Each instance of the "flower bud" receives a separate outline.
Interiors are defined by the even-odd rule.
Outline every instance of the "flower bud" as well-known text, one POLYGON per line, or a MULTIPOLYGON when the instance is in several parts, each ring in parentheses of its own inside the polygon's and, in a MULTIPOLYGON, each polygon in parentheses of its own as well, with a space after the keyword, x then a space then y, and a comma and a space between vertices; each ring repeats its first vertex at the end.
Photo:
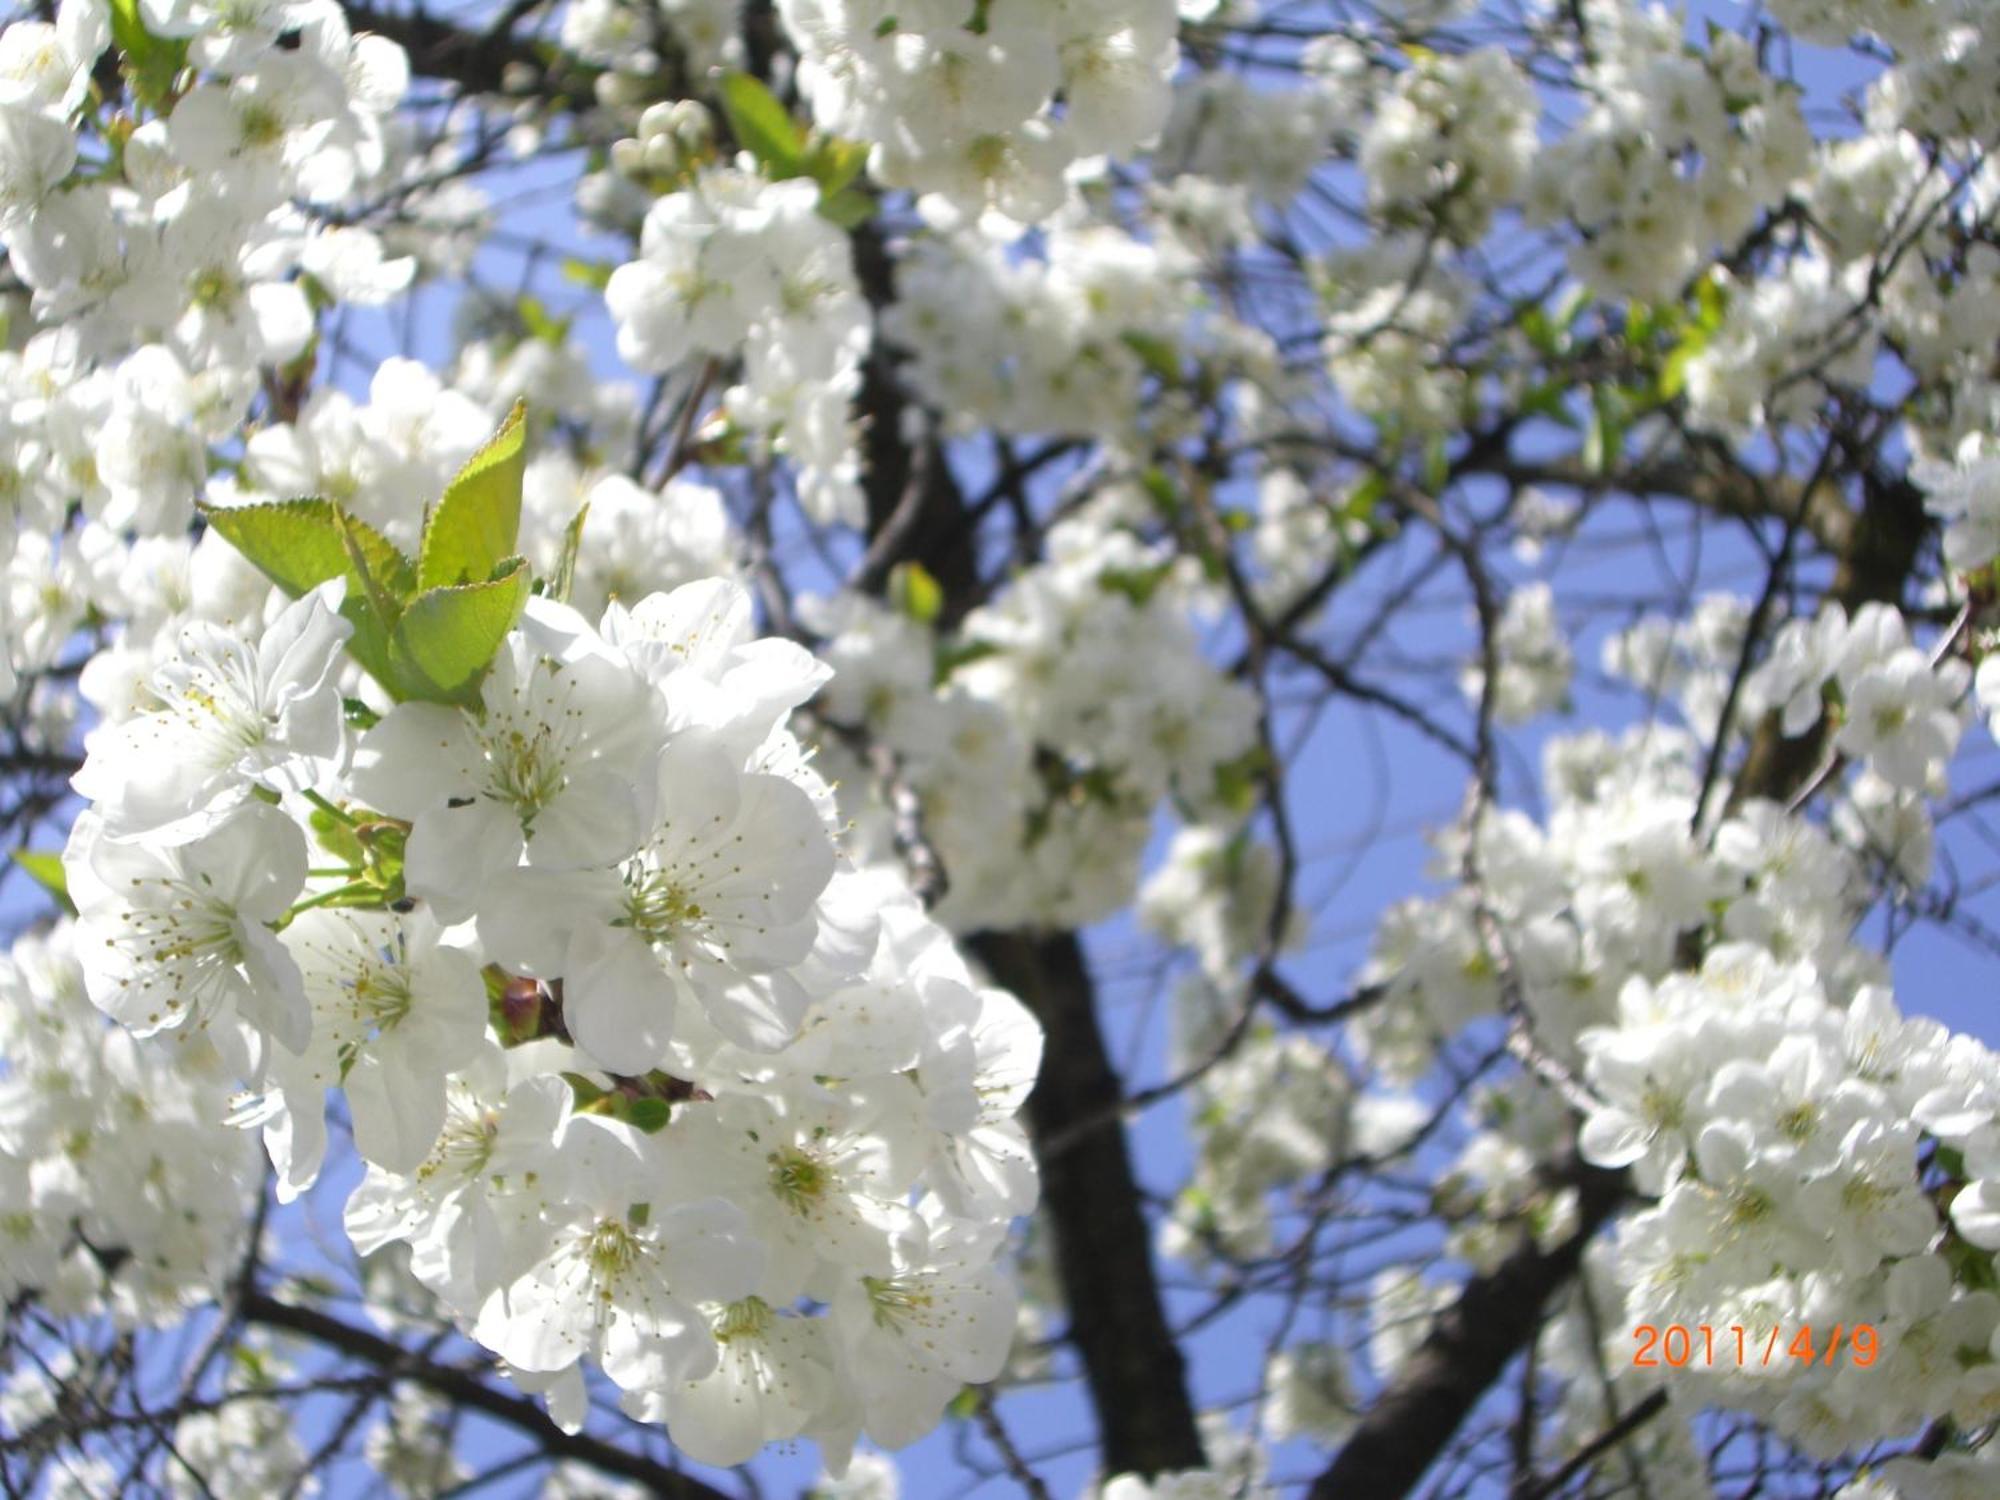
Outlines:
POLYGON ((670 135, 655 135, 646 140, 643 146, 642 157, 645 170, 661 174, 673 174, 681 164, 681 152, 678 142, 670 135))
POLYGON ((645 87, 644 80, 630 74, 609 71, 597 76, 594 85, 594 92, 597 102, 605 108, 629 108, 638 104, 645 87))
POLYGON ((610 165, 614 171, 627 178, 638 177, 645 169, 645 156, 644 147, 640 139, 622 138, 612 143, 609 152, 610 165))
POLYGON ((671 129, 676 138, 691 152, 705 149, 712 144, 714 136, 714 122, 710 111, 698 101, 689 99, 674 102, 670 109, 671 129))
POLYGON ((638 122, 637 135, 642 143, 651 138, 670 134, 674 128, 676 101, 658 101, 646 107, 638 122))

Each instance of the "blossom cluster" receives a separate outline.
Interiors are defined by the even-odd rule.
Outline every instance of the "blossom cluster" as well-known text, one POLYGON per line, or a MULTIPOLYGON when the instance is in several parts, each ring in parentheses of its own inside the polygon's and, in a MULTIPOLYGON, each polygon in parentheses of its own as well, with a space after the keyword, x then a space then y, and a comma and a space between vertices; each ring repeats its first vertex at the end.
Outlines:
POLYGON ((1769 657, 1752 684, 1753 696, 1777 709, 1784 734, 1795 737, 1818 725, 1830 694, 1840 714, 1834 744, 1890 786, 1907 792, 1924 793, 1941 784, 1963 728, 1960 706, 1973 675, 1963 660, 1949 657, 1936 661, 1912 642, 1904 618, 1893 607, 1873 603, 1858 610, 1851 621, 1836 602, 1811 621, 1791 620, 1778 632, 1769 657))
POLYGON ((762 438, 794 463, 801 502, 822 523, 859 524, 864 518, 848 406, 859 389, 861 364, 870 344, 870 325, 846 237, 819 212, 821 188, 807 177, 776 181, 744 167, 707 166, 682 187, 659 197, 645 213, 636 259, 617 267, 604 289, 623 359, 635 370, 663 373, 698 359, 741 358, 742 379, 725 395, 725 413, 740 432, 762 438))
POLYGON ((261 1166, 253 1139, 224 1120, 232 1078, 207 1038, 190 1034, 178 1046, 152 1045, 104 1024, 86 994, 78 928, 66 921, 18 941, 0 963, 0 1139, 0 1301, 33 1292, 58 1317, 110 1309, 132 1324, 174 1324, 229 1277, 241 1258, 250 1222, 243 1207, 258 1189, 261 1166))
MULTIPOLYGON (((922 802, 927 834, 952 881, 939 918, 960 928, 1094 921, 1132 898, 1155 810, 1170 800, 1196 815, 1219 812, 1231 802, 1233 778, 1256 745, 1256 697, 1206 657, 1190 616, 1202 587, 1172 554, 1097 516, 1064 523, 1048 539, 1048 559, 946 634, 884 605, 847 595, 808 611, 836 671, 820 703, 834 722, 866 729, 895 750, 922 802)), ((865 771, 841 782, 860 793, 848 806, 860 847, 892 848, 894 828, 865 771)))
MULTIPOLYGON (((120 51, 135 82, 130 99, 106 98, 91 78, 112 48, 111 14, 92 0, 68 0, 47 20, 8 26, 0 110, 0 231, 21 289, 19 336, 0 358, 0 472, 5 473, 7 586, 0 616, 7 676, 46 671, 89 616, 130 622, 129 639, 151 643, 154 623, 183 609, 188 527, 222 454, 232 448, 260 394, 260 371, 309 372, 323 309, 378 307, 408 290, 430 247, 422 233, 384 234, 360 221, 357 206, 393 187, 418 211, 442 195, 414 182, 422 163, 394 126, 410 73, 403 49, 382 37, 351 32, 344 11, 332 4, 253 9, 240 17, 215 7, 147 5, 120 51)), ((468 411, 440 409, 423 459, 415 453, 428 408, 414 364, 383 373, 374 425, 327 397, 304 420, 315 436, 290 443, 274 424, 242 478, 293 493, 302 463, 337 470, 362 506, 411 481, 410 464, 437 464, 448 475, 468 411)), ((465 451, 492 425, 475 411, 465 451)))
POLYGON ((1537 157, 1526 202, 1547 219, 1567 219, 1582 235, 1571 254, 1571 266, 1583 279, 1608 291, 1644 296, 1668 295, 1696 270, 1715 245, 1735 242, 1809 165, 1813 142, 1795 95, 1763 69, 1748 38, 1720 31, 1705 50, 1688 47, 1681 19, 1667 9, 1593 0, 1584 7, 1593 43, 1588 73, 1597 102, 1575 128, 1537 157))
MULTIPOLYGON (((1581 1160, 1628 1173, 1641 1204, 1592 1257, 1589 1295, 1624 1310, 1611 1333, 1572 1310, 1555 1326, 1580 1375, 1600 1358, 1629 1386, 1642 1380, 1616 1336, 1637 1323, 1724 1327, 1876 1325, 1888 1369, 1748 1362, 1674 1371, 1674 1402, 1749 1410, 1803 1450, 1826 1457, 1898 1435, 1942 1411, 1975 1425, 1990 1420, 2000 1348, 2000 1306, 1989 1289, 2000 1237, 1998 1060, 1975 1040, 1899 1013, 1884 960, 1852 937, 1876 866, 1918 885, 1927 878, 1931 833, 1925 801, 1944 792, 1971 674, 1963 662, 1917 646, 1901 613, 1878 604, 1786 623, 1739 694, 1748 723, 1767 712, 1779 736, 1818 735, 1845 771, 1829 822, 1715 788, 1705 817, 1703 742, 1721 732, 1722 680, 1739 670, 1745 609, 1718 598, 1678 630, 1637 627, 1609 643, 1606 661, 1649 692, 1674 694, 1703 739, 1655 725, 1616 741, 1596 732, 1553 739, 1545 753, 1546 821, 1495 808, 1440 842, 1439 872, 1480 883, 1392 910, 1364 978, 1391 998, 1355 1022, 1368 1074, 1349 1082, 1349 1117, 1360 1118, 1384 1086, 1421 1077, 1452 1038, 1490 1017, 1519 1016, 1540 1055, 1540 1070, 1487 1089, 1478 1132, 1446 1178, 1462 1208, 1448 1244, 1473 1265, 1492 1265, 1525 1231, 1550 1244, 1575 1226, 1574 1190, 1553 1191, 1538 1165, 1562 1149, 1566 1101, 1579 1101, 1581 1160)), ((1224 1223, 1253 1227, 1259 1205, 1236 1204, 1224 1223)), ((1596 1413, 1577 1413, 1580 1441, 1596 1413)))
POLYGON ((1160 133, 1172 97, 1169 83, 1178 62, 1177 10, 1173 0, 1067 1, 1030 10, 977 0, 782 0, 778 10, 800 51, 800 84, 823 130, 870 144, 870 174, 882 184, 933 196, 962 215, 974 217, 989 209, 1024 224, 1044 219, 1063 201, 1065 169, 1080 158, 1128 154, 1160 133))
POLYGON ((1884 1356, 1868 1368, 1824 1359, 1798 1370, 1726 1361, 1687 1373, 1719 1387, 1708 1399, 1756 1411, 1805 1450, 1825 1457, 1905 1432, 1941 1412, 1981 1425, 2000 1395, 2000 1304, 1974 1269, 2000 1251, 2000 1057, 1931 1021, 1903 1019, 1886 990, 1869 983, 1831 997, 1814 965, 1780 960, 1752 945, 1713 948, 1699 971, 1650 984, 1634 978, 1620 994, 1617 1024, 1584 1031, 1585 1079, 1603 1103, 1583 1122, 1580 1151, 1599 1166, 1630 1166, 1639 1187, 1659 1201, 1618 1225, 1615 1276, 1632 1321, 1718 1326, 1874 1325, 1884 1356))
MULTIPOLYGON (((1014 433, 1074 433, 1118 438, 1131 428, 1152 363, 1178 359, 1177 347, 1189 332, 1197 304, 1192 260, 1172 247, 1150 245, 1107 224, 1050 229, 1040 258, 1021 260, 1000 243, 968 233, 925 241, 897 266, 897 299, 880 320, 883 335, 912 354, 911 379, 963 431, 978 426, 1014 433)), ((1150 426, 1170 432, 1176 416, 1170 395, 1143 413, 1150 426)))
POLYGON ((610 607, 598 623, 538 597, 502 644, 475 700, 343 706, 343 687, 358 688, 339 579, 286 604, 258 638, 192 624, 150 682, 153 708, 94 732, 76 787, 89 799, 65 854, 84 988, 135 1036, 175 1035, 214 1049, 246 1091, 236 1121, 261 1127, 285 1199, 312 1185, 324 1159, 329 1095, 340 1095, 368 1176, 348 1201, 347 1228, 362 1253, 407 1241, 414 1273, 447 1311, 571 1422, 582 1420, 582 1362, 601 1365, 635 1415, 665 1423, 690 1455, 726 1464, 805 1431, 841 1455, 861 1431, 898 1445, 927 1429, 962 1383, 992 1377, 1012 1335, 1012 1294, 991 1264, 1011 1218, 1034 1204, 1035 1176, 1014 1114, 1034 1076, 1040 1033, 1015 1000, 979 985, 894 873, 843 858, 829 790, 784 721, 827 675, 800 647, 754 636, 747 593, 720 579, 610 607))

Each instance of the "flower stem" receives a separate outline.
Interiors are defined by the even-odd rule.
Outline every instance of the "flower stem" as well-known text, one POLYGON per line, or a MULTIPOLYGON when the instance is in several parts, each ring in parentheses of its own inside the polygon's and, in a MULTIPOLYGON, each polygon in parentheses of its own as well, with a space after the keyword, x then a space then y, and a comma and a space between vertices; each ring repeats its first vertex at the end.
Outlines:
POLYGON ((348 826, 355 826, 358 821, 355 816, 333 803, 323 795, 312 789, 307 789, 301 794, 314 806, 348 826))

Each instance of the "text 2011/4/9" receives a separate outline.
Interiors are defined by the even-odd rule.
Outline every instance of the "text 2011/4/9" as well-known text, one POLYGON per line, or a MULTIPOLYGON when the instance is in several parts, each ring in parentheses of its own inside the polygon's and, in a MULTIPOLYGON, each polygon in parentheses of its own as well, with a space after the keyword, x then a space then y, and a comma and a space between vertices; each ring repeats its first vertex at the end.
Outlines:
POLYGON ((1635 1367, 1771 1367, 1787 1363, 1832 1365, 1844 1361, 1860 1369, 1873 1365, 1881 1352, 1878 1334, 1873 1325, 1835 1323, 1829 1326, 1802 1325, 1788 1332, 1784 1327, 1751 1328, 1740 1325, 1713 1327, 1706 1325, 1640 1325, 1633 1330, 1635 1367))

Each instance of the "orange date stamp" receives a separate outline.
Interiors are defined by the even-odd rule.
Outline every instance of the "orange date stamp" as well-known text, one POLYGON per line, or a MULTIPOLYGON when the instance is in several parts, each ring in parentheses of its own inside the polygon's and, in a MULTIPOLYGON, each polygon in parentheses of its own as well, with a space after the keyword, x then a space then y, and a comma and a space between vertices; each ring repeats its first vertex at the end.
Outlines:
POLYGON ((1789 1332, 1780 1325, 1765 1329, 1733 1325, 1714 1327, 1706 1325, 1639 1325, 1631 1332, 1636 1345, 1632 1362, 1636 1368, 1728 1367, 1761 1368, 1846 1363, 1856 1368, 1870 1368, 1882 1354, 1879 1336, 1874 1325, 1833 1323, 1829 1328, 1805 1324, 1789 1332))

